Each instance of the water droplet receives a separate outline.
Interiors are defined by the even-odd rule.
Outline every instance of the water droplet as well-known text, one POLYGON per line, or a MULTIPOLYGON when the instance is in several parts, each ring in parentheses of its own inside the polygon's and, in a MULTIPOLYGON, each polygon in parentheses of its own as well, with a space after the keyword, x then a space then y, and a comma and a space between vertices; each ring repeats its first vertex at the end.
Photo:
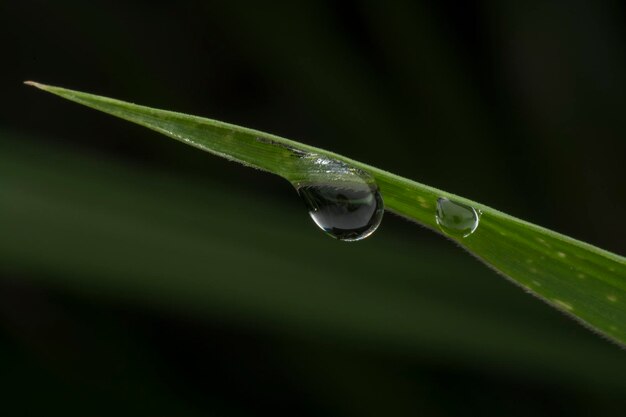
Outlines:
POLYGON ((437 202, 436 221, 442 231, 451 236, 456 237, 467 237, 473 233, 477 228, 479 223, 479 214, 473 207, 452 201, 446 198, 439 198, 437 202))
POLYGON ((340 161, 330 159, 316 155, 308 155, 302 162, 307 170, 306 179, 293 183, 308 209, 311 217, 320 228, 329 235, 337 239, 347 241, 358 241, 371 235, 378 227, 381 222, 384 212, 384 204, 374 179, 365 172, 340 161))
POLYGON ((353 241, 360 240, 372 234, 380 224, 383 214, 383 201, 377 189, 373 189, 366 185, 357 183, 352 185, 344 184, 340 187, 332 185, 321 184, 301 186, 298 190, 306 205, 312 218, 317 225, 328 234, 340 240, 353 241))

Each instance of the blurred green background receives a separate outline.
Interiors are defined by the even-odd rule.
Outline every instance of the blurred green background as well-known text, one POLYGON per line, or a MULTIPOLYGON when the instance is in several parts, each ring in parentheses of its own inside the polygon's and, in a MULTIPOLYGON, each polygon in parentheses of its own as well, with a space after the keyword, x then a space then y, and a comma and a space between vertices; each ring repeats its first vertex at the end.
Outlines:
POLYGON ((626 408, 626 356, 622 350, 520 290, 435 233, 388 214, 376 234, 364 242, 348 244, 332 240, 316 229, 290 185, 281 179, 222 160, 149 131, 21 85, 29 79, 240 124, 327 149, 474 200, 620 254, 625 255, 624 178, 626 83, 626 6, 623 2, 557 1, 297 1, 274 5, 242 1, 0 1, 2 48, 0 131, 0 409, 2 415, 58 415, 381 416, 385 415, 470 416, 611 416, 626 408))

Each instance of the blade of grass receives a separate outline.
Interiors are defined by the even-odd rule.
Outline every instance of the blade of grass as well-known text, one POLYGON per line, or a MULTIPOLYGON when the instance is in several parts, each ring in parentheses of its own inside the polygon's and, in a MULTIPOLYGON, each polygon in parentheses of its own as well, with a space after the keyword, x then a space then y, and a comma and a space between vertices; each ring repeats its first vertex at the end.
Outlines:
POLYGON ((320 233, 301 233, 302 226, 309 224, 306 214, 289 210, 289 206, 252 193, 236 192, 207 178, 191 178, 148 168, 130 166, 84 149, 67 149, 52 142, 0 130, 0 217, 3 227, 0 237, 0 276, 31 282, 44 289, 59 289, 91 301, 130 305, 221 323, 225 320, 265 332, 341 345, 348 351, 363 349, 381 354, 466 366, 515 378, 531 378, 577 389, 624 392, 626 366, 620 350, 586 333, 542 303, 538 303, 493 276, 479 264, 444 242, 427 243, 413 239, 407 240, 385 230, 356 246, 330 241, 320 233), (252 207, 256 216, 244 215, 252 207), (198 194, 197 189, 212 191, 198 194))
POLYGON ((588 244, 513 217, 476 202, 439 190, 327 151, 262 132, 200 117, 146 107, 100 96, 32 82, 28 84, 70 100, 141 125, 198 148, 228 159, 289 178, 296 174, 291 149, 323 155, 332 159, 337 159, 368 172, 377 180, 387 210, 439 232, 435 217, 437 199, 442 197, 474 207, 482 213, 478 230, 466 238, 451 238, 502 275, 593 329, 622 344, 626 343, 626 259, 588 244))

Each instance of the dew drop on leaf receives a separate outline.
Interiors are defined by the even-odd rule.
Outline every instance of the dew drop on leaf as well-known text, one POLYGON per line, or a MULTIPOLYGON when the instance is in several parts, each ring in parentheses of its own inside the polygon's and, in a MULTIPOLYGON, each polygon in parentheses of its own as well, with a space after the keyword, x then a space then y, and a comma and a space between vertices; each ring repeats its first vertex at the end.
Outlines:
POLYGON ((473 207, 463 204, 455 202, 446 198, 440 198, 437 200, 436 221, 440 229, 445 233, 453 237, 467 237, 473 233, 477 228, 479 223, 479 214, 473 207))
POLYGON ((304 201, 314 222, 329 235, 340 240, 353 241, 364 239, 373 233, 381 222, 384 210, 381 196, 377 189, 372 189, 364 184, 354 184, 348 188, 345 183, 340 187, 324 184, 302 186, 297 191, 304 201))
POLYGON ((300 196, 303 200, 311 217, 317 226, 330 236, 343 241, 358 241, 370 236, 380 225, 384 212, 384 204, 377 185, 374 179, 364 171, 354 168, 340 161, 331 160, 313 155, 306 158, 305 164, 309 173, 308 181, 302 181, 294 184, 300 196))

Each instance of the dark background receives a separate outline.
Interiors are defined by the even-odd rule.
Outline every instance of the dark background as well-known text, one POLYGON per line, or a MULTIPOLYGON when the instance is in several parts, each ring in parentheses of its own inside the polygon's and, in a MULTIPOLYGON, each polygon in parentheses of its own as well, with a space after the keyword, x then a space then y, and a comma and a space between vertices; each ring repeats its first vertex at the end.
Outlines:
POLYGON ((46 2, 0 1, 1 68, 0 133, 0 409, 1 415, 200 415, 245 416, 286 414, 304 416, 458 415, 555 416, 612 415, 626 406, 626 357, 622 350, 509 284, 437 234, 388 214, 376 235, 355 245, 334 241, 317 231, 288 183, 203 153, 144 129, 25 87, 21 81, 33 80, 244 125, 321 147, 460 195, 623 255, 625 251, 624 137, 626 132, 626 5, 620 1, 471 1, 302 1, 277 4, 244 1, 112 2, 103 0, 46 2))

